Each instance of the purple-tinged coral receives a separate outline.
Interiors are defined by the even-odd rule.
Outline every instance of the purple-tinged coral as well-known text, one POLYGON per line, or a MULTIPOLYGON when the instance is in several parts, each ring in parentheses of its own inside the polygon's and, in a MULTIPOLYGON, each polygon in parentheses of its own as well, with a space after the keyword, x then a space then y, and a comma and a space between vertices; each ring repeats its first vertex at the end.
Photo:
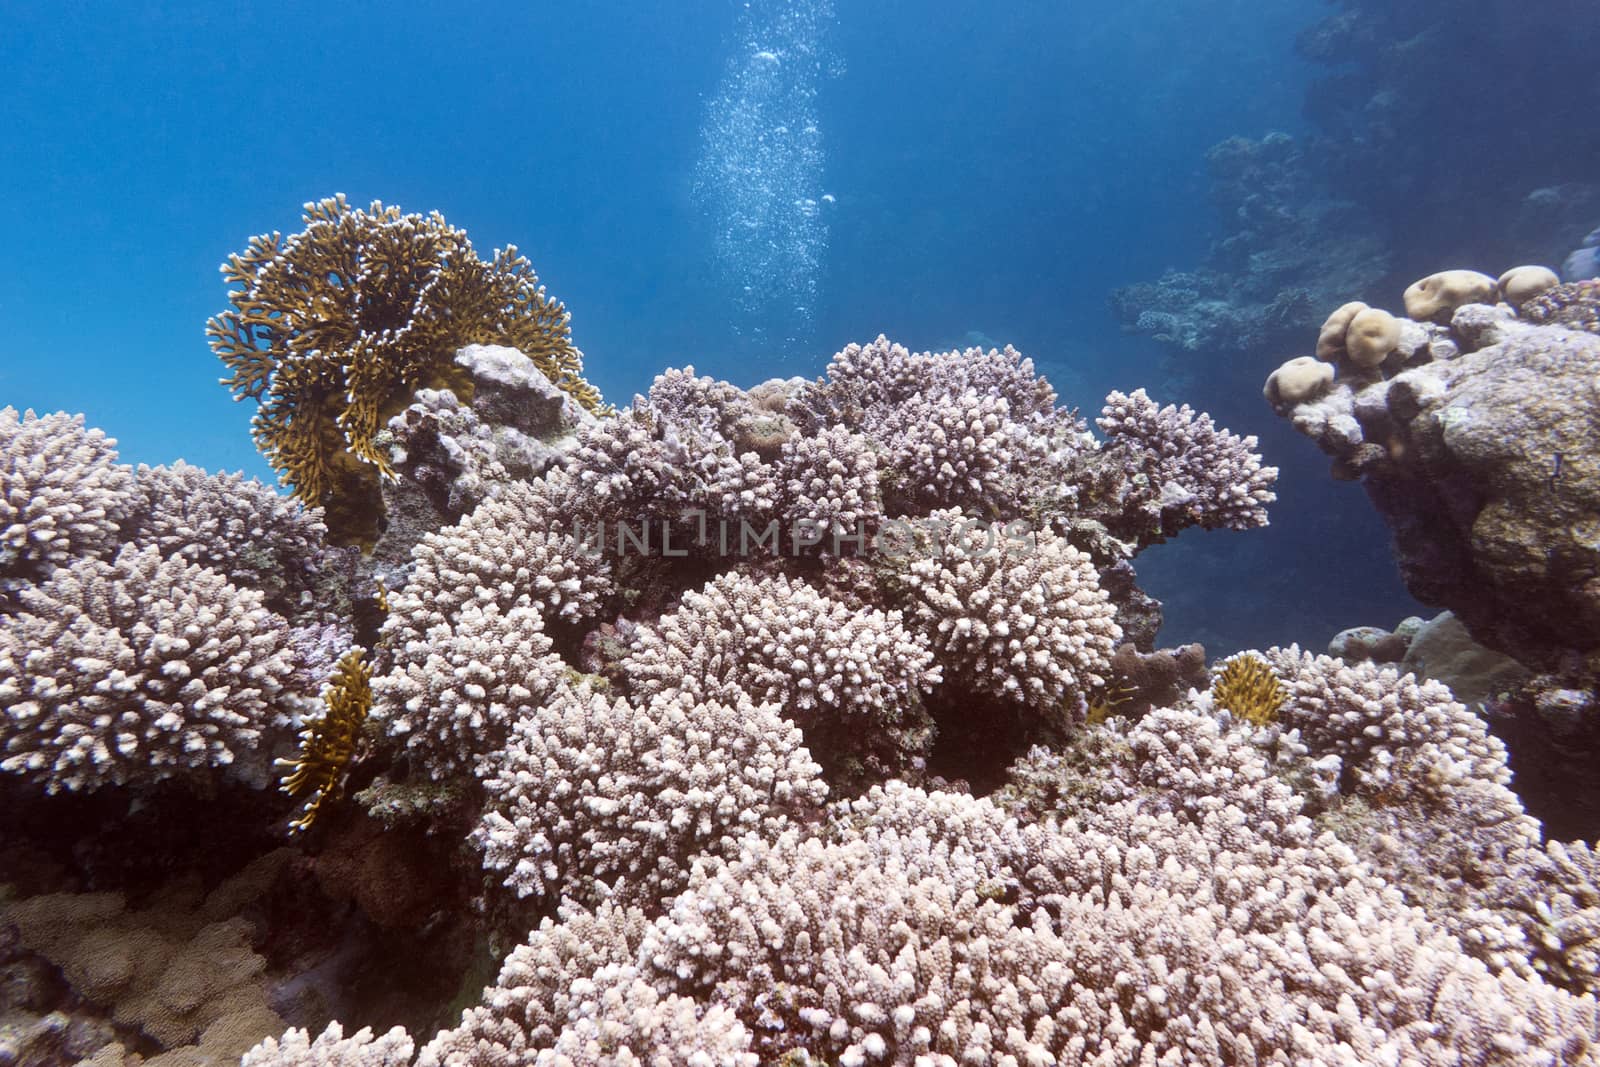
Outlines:
POLYGON ((233 586, 219 573, 178 559, 164 559, 156 548, 128 548, 109 563, 86 558, 59 570, 45 583, 22 590, 19 613, 0 629, 0 733, 4 754, 0 768, 44 785, 51 792, 153 782, 185 773, 225 770, 252 785, 265 785, 274 750, 293 741, 292 721, 311 706, 315 685, 297 668, 288 623, 263 608, 260 593, 233 586))
POLYGON ((1002 503, 1014 502, 1026 477, 1044 464, 1042 441, 1014 420, 1009 403, 1003 397, 969 387, 963 390, 931 391, 918 394, 867 419, 867 433, 885 449, 884 466, 895 487, 892 498, 899 508, 906 511, 955 506, 998 512, 1002 503))
POLYGON ((671 895, 683 883, 694 860, 704 853, 726 850, 742 832, 773 832, 789 814, 816 812, 827 790, 796 729, 768 705, 742 700, 700 701, 676 692, 639 705, 563 684, 549 697, 514 720, 508 742, 483 764, 483 783, 489 799, 473 841, 483 851, 485 867, 505 873, 505 884, 519 895, 585 901, 616 899, 645 904, 671 895))
POLYGON ((497 754, 506 742, 513 723, 544 703, 568 671, 555 654, 538 610, 522 602, 505 610, 493 600, 467 603, 451 619, 389 649, 390 669, 373 679, 374 718, 432 774, 440 777, 471 773, 481 759, 497 754))
POLYGON ((931 737, 919 697, 940 680, 926 641, 906 629, 898 612, 854 611, 797 580, 781 575, 761 580, 730 572, 700 590, 685 593, 677 610, 662 616, 654 626, 640 628, 621 670, 637 697, 648 700, 664 693, 683 693, 694 700, 769 704, 804 730, 808 744, 825 765, 862 762, 878 777, 902 772, 925 753, 931 737))
POLYGON ((293 620, 330 620, 349 614, 356 551, 327 546, 320 508, 308 508, 241 474, 214 474, 180 461, 168 466, 139 466, 136 481, 139 501, 121 527, 121 538, 137 547, 154 546, 166 557, 182 559, 220 572, 236 585, 261 591, 269 608, 293 620))
POLYGON ((137 502, 133 475, 129 467, 117 463, 116 442, 97 429, 85 429, 82 415, 19 413, 12 407, 0 408, 0 605, 21 584, 42 579, 54 568, 74 559, 109 552, 118 541, 118 525, 137 502))
POLYGON ((417 1067, 518 1067, 527 1063, 591 1067, 756 1067, 758 1060, 749 1050, 751 1035, 728 1009, 675 994, 663 994, 641 976, 637 950, 648 924, 643 912, 605 903, 592 912, 564 905, 560 921, 546 920, 505 959, 495 986, 485 991, 484 1004, 467 1010, 456 1027, 439 1033, 421 1052, 417 1067))
POLYGON ((1278 474, 1276 467, 1262 467, 1255 436, 1241 437, 1217 428, 1210 416, 1194 412, 1188 405, 1159 407, 1142 388, 1129 395, 1112 391, 1096 424, 1108 437, 1108 447, 1117 449, 1146 482, 1131 501, 1141 513, 1153 540, 1165 539, 1190 526, 1243 530, 1267 525, 1266 505, 1277 499, 1272 489, 1278 474))
POLYGON ((877 457, 866 439, 841 427, 830 427, 812 436, 792 438, 782 446, 777 475, 784 488, 784 517, 790 530, 803 529, 813 531, 823 552, 838 555, 848 550, 862 552, 883 512, 877 457))
POLYGON ((551 624, 575 622, 595 614, 614 590, 607 562, 586 550, 553 511, 551 496, 565 481, 559 477, 536 483, 511 483, 456 524, 425 536, 413 551, 414 566, 405 587, 390 594, 390 615, 384 626, 384 640, 398 646, 421 637, 437 625, 449 624, 467 604, 497 605, 503 612, 525 603, 551 624))
POLYGON ((929 640, 947 684, 1043 710, 1061 706, 1068 697, 1105 684, 1113 650, 1123 634, 1115 619, 1115 606, 1099 584, 1094 565, 1087 555, 1045 529, 1017 539, 954 510, 933 512, 928 521, 938 528, 928 553, 908 560, 902 577, 908 592, 907 622, 929 640))
POLYGON ((833 358, 826 377, 800 390, 790 404, 791 413, 814 432, 833 425, 863 434, 882 455, 879 462, 890 513, 954 506, 1013 515, 1066 479, 1069 456, 1081 445, 1074 417, 1055 408, 1055 393, 1015 349, 914 354, 881 336, 869 345, 851 344, 833 358))

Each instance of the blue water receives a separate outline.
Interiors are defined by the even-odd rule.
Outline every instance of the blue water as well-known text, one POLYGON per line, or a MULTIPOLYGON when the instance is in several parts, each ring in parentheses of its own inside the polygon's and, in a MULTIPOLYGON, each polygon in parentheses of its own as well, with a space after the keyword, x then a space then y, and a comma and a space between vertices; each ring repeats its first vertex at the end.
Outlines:
POLYGON ((299 205, 335 193, 443 214, 481 249, 516 243, 569 308, 592 382, 622 403, 666 366, 684 364, 746 384, 774 375, 816 374, 837 347, 884 332, 917 348, 1010 341, 1035 358, 1066 399, 1093 413, 1107 389, 1145 386, 1161 401, 1191 401, 1237 429, 1266 436, 1269 461, 1291 466, 1271 532, 1190 536, 1139 559, 1147 587, 1170 604, 1167 640, 1207 639, 1215 647, 1327 638, 1337 626, 1392 622, 1406 610, 1378 525, 1355 487, 1329 485, 1310 445, 1275 423, 1256 391, 1271 365, 1227 373, 1166 358, 1152 342, 1120 332, 1105 304, 1110 289, 1197 261, 1214 232, 1203 152, 1229 135, 1301 130, 1301 96, 1313 71, 1291 51, 1294 35, 1326 12, 1315 0, 1129 0, 1123 4, 942 2, 674 4, 598 0, 574 4, 480 3, 465 17, 433 4, 112 5, 11 3, 0 26, 0 139, 9 254, 0 258, 0 403, 80 412, 118 438, 129 462, 189 461, 271 477, 248 440, 248 409, 230 402, 202 330, 227 301, 217 265, 256 232, 299 230, 299 205), (1329 576, 1328 552, 1364 577, 1329 576), (1340 528, 1314 525, 1331 507, 1350 518, 1340 528))

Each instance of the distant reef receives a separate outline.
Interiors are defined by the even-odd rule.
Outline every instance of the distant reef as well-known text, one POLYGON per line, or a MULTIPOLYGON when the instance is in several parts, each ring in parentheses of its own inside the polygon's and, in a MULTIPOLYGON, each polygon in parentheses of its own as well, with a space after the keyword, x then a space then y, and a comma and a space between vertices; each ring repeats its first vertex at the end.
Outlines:
POLYGON ((1218 235, 1203 263, 1119 289, 1111 297, 1112 311, 1126 327, 1183 351, 1220 353, 1278 347, 1319 322, 1323 308, 1426 271, 1436 262, 1560 262, 1600 220, 1600 128, 1591 119, 1600 107, 1600 25, 1588 0, 1388 3, 1384 0, 1336 0, 1336 11, 1303 32, 1295 44, 1299 56, 1327 70, 1307 91, 1304 108, 1309 134, 1230 138, 1208 152, 1218 235))
MULTIPOLYGON (((543 352, 457 337, 455 286, 503 283, 429 254, 450 231, 385 210, 353 220, 336 199, 309 223, 330 262, 347 262, 381 233, 371 269, 306 280, 259 247, 306 331, 398 292, 428 329, 391 304, 335 353, 263 318, 213 335, 263 411, 256 434, 299 497, 187 466, 128 469, 105 434, 66 414, 0 413, 0 1062, 165 1067, 412 1067, 1084 1064, 1575 1064, 1600 1062, 1600 861, 1587 842, 1552 840, 1511 789, 1506 747, 1444 684, 1381 666, 1273 646, 1210 663, 1200 646, 1157 647, 1161 605, 1138 588, 1135 559, 1191 528, 1249 533, 1266 525, 1277 476, 1256 445, 1190 407, 1117 390, 1086 420, 1012 347, 916 353, 883 337, 842 347, 818 379, 774 379, 747 389, 678 368, 616 411, 576 380, 566 320, 516 266, 513 291, 547 310, 543 352)), ((1318 366, 1281 371, 1269 391, 1287 413, 1384 380, 1393 352, 1421 353, 1419 403, 1492 348, 1589 353, 1586 301, 1540 276, 1489 284, 1529 296, 1514 312, 1457 310, 1448 327, 1343 309, 1318 366)), ((1532 653, 1555 641, 1532 620, 1500 635, 1532 653)), ((1575 443, 1555 476, 1587 479, 1595 454, 1575 443)), ((1460 278, 1425 290, 1446 303, 1479 282, 1460 278)))

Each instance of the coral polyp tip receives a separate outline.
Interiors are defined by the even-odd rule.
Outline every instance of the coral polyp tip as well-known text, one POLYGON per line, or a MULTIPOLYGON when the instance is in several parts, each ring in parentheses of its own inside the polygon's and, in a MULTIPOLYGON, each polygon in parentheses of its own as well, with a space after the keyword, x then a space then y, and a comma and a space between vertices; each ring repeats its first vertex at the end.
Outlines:
POLYGON ((1230 712, 1234 716, 1256 725, 1265 725, 1275 721, 1287 698, 1285 691, 1268 663, 1262 658, 1251 653, 1243 653, 1224 662, 1214 678, 1211 693, 1215 705, 1230 712))

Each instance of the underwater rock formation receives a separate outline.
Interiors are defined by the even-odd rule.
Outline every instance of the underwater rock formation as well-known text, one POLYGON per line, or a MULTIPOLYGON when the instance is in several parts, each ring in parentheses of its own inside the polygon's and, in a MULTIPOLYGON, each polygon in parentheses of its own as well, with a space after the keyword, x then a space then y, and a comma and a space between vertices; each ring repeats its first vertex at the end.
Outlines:
MULTIPOLYGON (((1600 721, 1588 713, 1563 714, 1537 695, 1563 689, 1591 690, 1600 676, 1600 573, 1596 567, 1600 482, 1591 432, 1600 404, 1594 385, 1600 373, 1600 286, 1590 283, 1549 284, 1555 276, 1546 270, 1543 288, 1520 292, 1520 305, 1472 302, 1500 295, 1508 282, 1528 277, 1524 267, 1496 279, 1473 272, 1447 272, 1424 279, 1406 292, 1407 308, 1436 321, 1403 320, 1393 349, 1377 366, 1362 368, 1334 349, 1339 374, 1324 393, 1293 404, 1279 396, 1275 408, 1334 458, 1335 476, 1360 479, 1393 534, 1396 557, 1410 592, 1425 603, 1449 609, 1475 640, 1518 660, 1541 677, 1532 684, 1521 728, 1561 735, 1560 746, 1590 750, 1600 735, 1600 721)), ((1500 706, 1497 722, 1520 717, 1500 706)), ((1572 783, 1587 797, 1593 787, 1572 783)))

